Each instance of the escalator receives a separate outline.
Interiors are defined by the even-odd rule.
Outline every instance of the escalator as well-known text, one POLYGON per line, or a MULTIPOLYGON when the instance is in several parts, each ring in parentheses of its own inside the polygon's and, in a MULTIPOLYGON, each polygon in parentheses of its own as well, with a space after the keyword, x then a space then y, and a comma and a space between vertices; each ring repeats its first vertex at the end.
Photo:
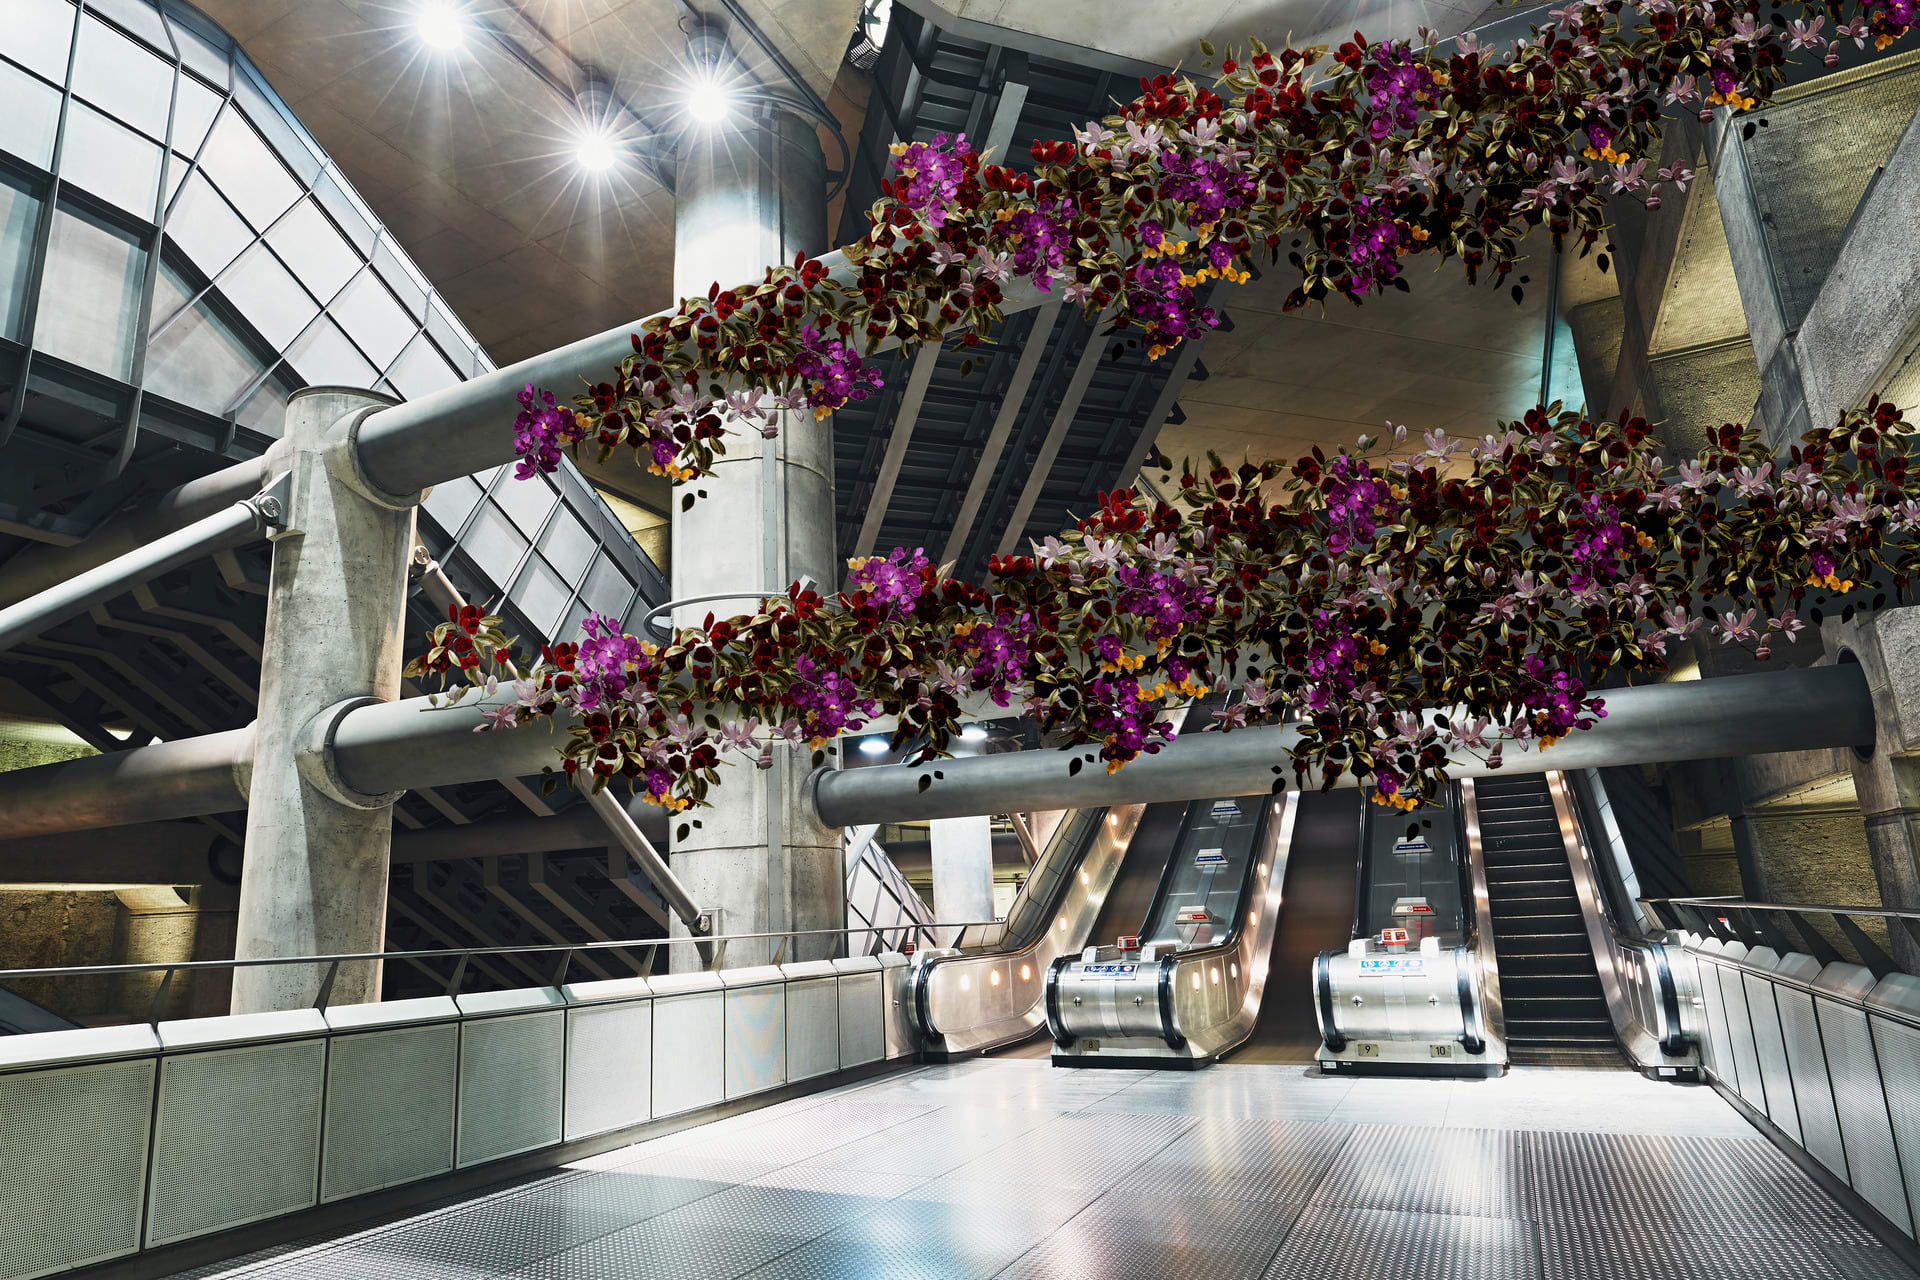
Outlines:
POLYGON ((1346 946, 1354 913, 1357 863, 1355 844, 1363 802, 1358 790, 1341 790, 1328 793, 1312 792, 1302 794, 1283 883, 1283 915, 1271 948, 1270 975, 1251 1036, 1230 1055, 1233 1062, 1259 1064, 1312 1064, 1320 1042, 1311 983, 1306 980, 1319 953, 1346 946))
POLYGON ((1479 778, 1473 786, 1500 979, 1506 1036, 1513 1050, 1531 1053, 1565 1050, 1615 1052, 1617 1039, 1574 880, 1566 841, 1546 774, 1479 778))
POLYGON ((1404 814, 1374 803, 1361 804, 1347 928, 1300 973, 1319 1035, 1313 1057, 1323 1071, 1418 1075, 1481 1076, 1501 1073, 1509 1060, 1499 1026, 1499 987, 1473 841, 1469 799, 1458 785, 1447 787, 1436 802, 1404 814))

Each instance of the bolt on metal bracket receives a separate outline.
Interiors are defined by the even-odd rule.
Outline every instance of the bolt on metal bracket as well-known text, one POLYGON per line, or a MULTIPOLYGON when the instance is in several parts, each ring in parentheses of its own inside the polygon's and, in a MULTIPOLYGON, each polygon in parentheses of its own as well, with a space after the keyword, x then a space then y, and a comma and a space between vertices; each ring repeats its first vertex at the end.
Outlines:
POLYGON ((292 495, 292 472, 281 474, 247 502, 254 510, 265 527, 267 540, 274 541, 303 532, 294 522, 292 495))

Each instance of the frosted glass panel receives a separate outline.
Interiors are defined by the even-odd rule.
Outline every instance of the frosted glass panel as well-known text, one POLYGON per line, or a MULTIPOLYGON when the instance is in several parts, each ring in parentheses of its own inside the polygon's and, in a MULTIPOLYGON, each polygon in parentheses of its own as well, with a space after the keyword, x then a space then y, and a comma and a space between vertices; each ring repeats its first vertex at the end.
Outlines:
POLYGON ((230 109, 222 113, 209 138, 201 159, 203 166, 216 185, 257 230, 263 230, 301 195, 293 178, 241 115, 230 109))
POLYGON ((0 60, 0 148, 43 169, 49 169, 58 126, 59 96, 58 91, 11 65, 0 60))
POLYGON ((157 140, 165 140, 172 92, 173 68, 152 53, 89 15, 83 20, 73 80, 75 92, 110 115, 157 140))
POLYGON ((217 282, 219 287, 275 350, 283 350, 306 326, 318 312, 318 306, 266 246, 260 244, 251 250, 217 282))
POLYGON ((382 369, 392 362, 416 331, 413 323, 374 274, 364 272, 328 309, 373 362, 382 369))
POLYGON ((396 363, 390 375, 391 379, 406 398, 416 398, 456 384, 460 379, 453 369, 442 359, 426 336, 422 335, 414 340, 396 363))
POLYGON ((288 352, 288 360, 307 384, 363 388, 373 386, 377 379, 377 372, 352 345, 331 320, 321 317, 288 352))
POLYGON ((147 222, 154 219, 162 152, 161 148, 77 100, 70 104, 67 120, 66 141, 61 160, 62 181, 72 182, 147 222))
MULTIPOLYGON (((216 276, 248 245, 253 233, 201 173, 194 173, 187 180, 169 215, 166 226, 166 235, 209 279, 216 276)), ((156 308, 156 319, 162 315, 156 308)))
POLYGON ((220 108, 222 99, 191 76, 183 76, 180 81, 178 102, 174 121, 173 148, 181 154, 190 157, 197 154, 220 108))
POLYGON ((268 243, 322 302, 328 301, 349 280, 360 265, 360 259, 312 200, 303 201, 284 217, 267 237, 268 243))
MULTIPOLYGON (((203 300, 150 339, 143 383, 150 391, 212 414, 223 414, 231 403, 260 373, 264 366, 245 342, 203 300)), ((185 284, 164 262, 157 276, 154 315, 176 313, 188 297, 185 284)))
POLYGON ((4 175, 0 175, 0 336, 19 341, 25 312, 25 298, 33 237, 41 202, 4 175))
POLYGON ((36 347, 85 368, 125 381, 129 375, 137 318, 137 301, 144 271, 145 253, 132 235, 75 210, 56 209, 36 324, 36 347))
POLYGON ((6 0, 5 42, 3 51, 6 56, 57 84, 64 84, 73 33, 75 6, 67 0, 6 0))

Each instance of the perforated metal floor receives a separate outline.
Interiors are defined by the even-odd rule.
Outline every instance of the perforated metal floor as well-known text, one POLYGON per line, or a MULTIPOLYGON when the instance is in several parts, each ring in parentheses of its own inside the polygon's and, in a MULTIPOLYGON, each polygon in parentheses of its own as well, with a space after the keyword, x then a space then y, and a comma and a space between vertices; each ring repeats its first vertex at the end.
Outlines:
POLYGON ((1498 1081, 1329 1079, 1294 1066, 1220 1066, 1192 1074, 1054 1070, 1045 1061, 999 1059, 927 1068, 756 1111, 599 1156, 546 1176, 376 1228, 198 1269, 179 1278, 470 1280, 499 1276, 569 1280, 898 1277, 905 1280, 978 1278, 1376 1280, 1920 1280, 1707 1087, 1652 1083, 1628 1072, 1523 1068, 1498 1081))

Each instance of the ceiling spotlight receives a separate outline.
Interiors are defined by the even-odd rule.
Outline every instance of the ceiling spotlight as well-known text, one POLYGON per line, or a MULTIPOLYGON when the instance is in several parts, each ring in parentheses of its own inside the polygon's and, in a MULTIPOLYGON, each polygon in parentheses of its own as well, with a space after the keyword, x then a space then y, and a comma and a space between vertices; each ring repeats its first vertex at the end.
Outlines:
POLYGON ((605 132, 595 131, 584 134, 577 145, 575 158, 580 167, 590 172, 599 173, 609 170, 618 162, 619 154, 614 142, 605 132))
POLYGON ((416 25, 417 34, 424 43, 435 49, 448 50, 458 47, 465 41, 466 29, 455 6, 447 0, 428 0, 419 13, 416 25))
POLYGON ((878 755, 885 754, 888 750, 887 740, 879 737, 869 737, 862 740, 859 748, 862 753, 868 755, 878 755))
POLYGON ((721 123, 733 112, 734 94, 714 76, 709 75, 693 83, 688 95, 686 105, 689 114, 695 121, 709 125, 721 123))
POLYGON ((988 736, 987 730, 978 724, 965 726, 960 733, 960 737, 963 741, 972 742, 984 741, 988 736))

